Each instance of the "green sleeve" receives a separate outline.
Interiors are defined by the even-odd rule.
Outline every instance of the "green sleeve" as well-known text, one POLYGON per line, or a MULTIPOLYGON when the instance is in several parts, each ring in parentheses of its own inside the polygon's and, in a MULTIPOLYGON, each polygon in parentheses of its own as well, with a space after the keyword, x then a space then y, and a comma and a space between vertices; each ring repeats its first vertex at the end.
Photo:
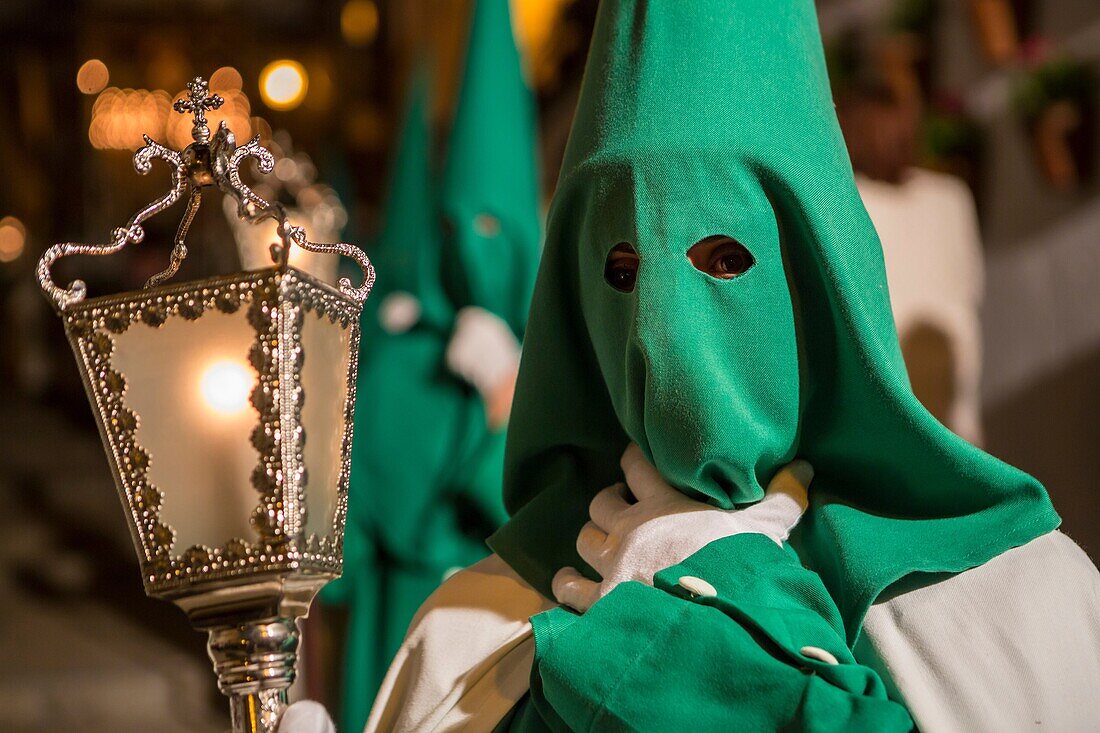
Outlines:
POLYGON ((742 535, 713 542, 683 563, 657 574, 654 587, 625 582, 580 617, 560 608, 534 617, 536 652, 531 691, 550 706, 566 727, 575 731, 681 730, 704 731, 910 731, 914 726, 905 708, 887 698, 882 682, 871 669, 857 664, 846 646, 840 617, 816 575, 802 567, 795 556, 761 535, 742 535), (833 664, 804 653, 806 646, 824 650, 838 660, 833 664), (690 594, 679 582, 686 576, 687 586, 708 591, 703 595, 690 594), (706 586, 689 579, 703 579, 718 592, 711 597, 706 586))
POLYGON ((467 503, 476 514, 486 534, 490 534, 507 521, 508 515, 503 503, 502 488, 502 472, 506 435, 504 430, 490 431, 485 426, 484 408, 479 397, 468 411, 470 421, 467 433, 479 436, 476 443, 471 446, 467 456, 456 466, 450 479, 453 490, 461 502, 467 503))

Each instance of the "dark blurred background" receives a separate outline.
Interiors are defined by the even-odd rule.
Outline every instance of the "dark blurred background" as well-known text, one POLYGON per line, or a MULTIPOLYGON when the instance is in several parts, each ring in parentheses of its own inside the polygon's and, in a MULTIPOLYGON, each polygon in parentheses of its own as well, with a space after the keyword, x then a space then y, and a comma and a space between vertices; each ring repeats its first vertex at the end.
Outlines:
MULTIPOLYGON (((469 11, 469 0, 5 0, 0 6, 0 406, 0 587, 6 617, 0 628, 0 729, 7 731, 224 730, 223 705, 204 656, 203 641, 175 607, 144 598, 130 541, 86 399, 60 325, 34 280, 34 266, 44 249, 58 241, 99 241, 167 187, 160 163, 146 177, 135 175, 130 158, 145 132, 178 148, 188 143, 188 124, 168 109, 191 76, 203 73, 228 103, 211 120, 227 119, 239 140, 258 133, 287 162, 262 184, 303 208, 319 207, 347 241, 368 244, 375 229, 409 69, 424 58, 432 59, 436 129, 442 137, 451 112, 469 11)), ((977 209, 985 284, 980 316, 981 376, 975 401, 984 448, 1042 479, 1064 518, 1064 530, 1100 559, 1100 514, 1094 506, 1092 481, 1100 472, 1100 196, 1096 173, 1100 141, 1100 3, 1089 0, 819 0, 821 23, 837 99, 858 126, 878 104, 914 125, 901 167, 915 164, 962 180, 977 209)), ((515 28, 539 102, 542 170, 547 199, 552 193, 578 90, 597 0, 512 0, 515 28)), ((135 288, 165 266, 177 218, 169 214, 149 221, 145 242, 111 258, 72 258, 56 268, 55 279, 66 283, 79 273, 93 295, 135 288)), ((199 213, 180 280, 239 268, 241 259, 234 232, 220 206, 207 206, 199 213)), ((951 358, 952 351, 916 334, 902 334, 910 367, 951 358)), ((954 386, 936 385, 936 368, 913 374, 930 405, 954 386)), ((875 169, 882 156, 853 146, 853 156, 871 179, 890 179, 875 169)))

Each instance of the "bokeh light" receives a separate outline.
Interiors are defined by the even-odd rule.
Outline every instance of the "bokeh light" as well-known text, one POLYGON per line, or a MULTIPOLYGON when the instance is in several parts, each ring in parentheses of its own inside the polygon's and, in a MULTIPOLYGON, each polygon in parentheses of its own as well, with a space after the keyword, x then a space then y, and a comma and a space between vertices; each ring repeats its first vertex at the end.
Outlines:
POLYGON ((209 82, 209 89, 213 92, 220 93, 224 91, 240 91, 243 87, 243 79, 239 71, 233 67, 229 66, 224 66, 215 70, 210 77, 209 82))
POLYGON ((325 112, 331 109, 335 98, 335 87, 325 59, 319 58, 309 63, 309 92, 303 101, 304 107, 317 112, 325 112))
POLYGON ((351 104, 345 113, 345 135, 349 145, 354 149, 367 150, 379 149, 385 143, 386 123, 383 113, 376 107, 365 103, 351 104))
POLYGON ((515 36, 526 61, 526 70, 532 74, 535 85, 542 85, 557 78, 562 54, 572 46, 571 27, 561 23, 562 16, 573 0, 511 0, 515 36))
POLYGON ((105 88, 109 80, 109 71, 104 62, 98 59, 89 59, 79 69, 76 76, 77 86, 81 93, 89 95, 97 94, 105 88))
POLYGON ((261 71, 259 87, 261 96, 266 105, 275 110, 285 111, 296 108, 305 97, 308 87, 308 77, 305 69, 299 62, 289 59, 282 59, 270 63, 261 71))
POLYGON ((20 220, 12 216, 5 216, 0 221, 0 262, 11 262, 17 259, 22 253, 25 247, 26 230, 24 226, 20 220))
POLYGON ((203 372, 200 383, 200 390, 204 401, 214 411, 223 415, 233 415, 242 411, 248 406, 248 395, 253 386, 254 380, 245 364, 232 360, 220 360, 212 364, 203 372))
POLYGON ((349 0, 344 6, 341 12, 340 23, 342 36, 349 45, 358 46, 366 45, 373 41, 377 34, 379 25, 379 13, 376 4, 370 0, 349 0))
POLYGON ((265 142, 270 141, 272 134, 272 129, 269 123, 261 117, 256 116, 249 119, 250 123, 252 134, 260 136, 261 141, 265 142))
POLYGON ((143 145, 143 133, 162 140, 170 113, 171 96, 163 90, 127 89, 109 87, 101 92, 93 105, 91 124, 89 128, 89 139, 94 148, 101 149, 135 150, 143 145))
MULTIPOLYGON (((143 135, 147 134, 153 139, 180 149, 191 143, 192 117, 172 112, 173 97, 165 90, 125 89, 110 87, 101 92, 94 102, 88 136, 93 147, 102 150, 135 150, 144 144, 143 135)), ((240 142, 252 136, 251 106, 247 97, 240 89, 211 87, 225 100, 220 109, 207 111, 207 121, 212 130, 216 130, 223 119, 240 142)), ((231 75, 222 75, 229 85, 233 81, 231 75)), ((182 98, 185 94, 179 93, 176 98, 182 98)))

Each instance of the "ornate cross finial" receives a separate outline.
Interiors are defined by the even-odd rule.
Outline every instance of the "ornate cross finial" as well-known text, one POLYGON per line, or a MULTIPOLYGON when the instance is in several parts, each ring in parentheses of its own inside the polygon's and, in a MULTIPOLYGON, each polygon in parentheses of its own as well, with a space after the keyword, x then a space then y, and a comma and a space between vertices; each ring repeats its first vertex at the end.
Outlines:
POLYGON ((206 110, 217 109, 223 104, 224 99, 216 94, 208 94, 208 82, 201 77, 197 76, 187 83, 188 93, 187 99, 176 100, 173 107, 176 112, 184 114, 189 113, 193 114, 192 138, 199 143, 207 143, 210 139, 210 133, 205 116, 206 110))

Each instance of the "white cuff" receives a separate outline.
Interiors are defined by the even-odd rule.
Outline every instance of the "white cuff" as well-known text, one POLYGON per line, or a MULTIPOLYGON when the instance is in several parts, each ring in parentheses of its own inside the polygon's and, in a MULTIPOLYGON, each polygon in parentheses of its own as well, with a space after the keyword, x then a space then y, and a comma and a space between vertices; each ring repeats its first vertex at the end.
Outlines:
POLYGON ((455 321, 455 328, 446 352, 446 365, 455 373, 474 386, 484 397, 488 397, 502 380, 515 373, 520 359, 520 346, 510 328, 501 318, 482 308, 470 306, 460 310, 455 321))

